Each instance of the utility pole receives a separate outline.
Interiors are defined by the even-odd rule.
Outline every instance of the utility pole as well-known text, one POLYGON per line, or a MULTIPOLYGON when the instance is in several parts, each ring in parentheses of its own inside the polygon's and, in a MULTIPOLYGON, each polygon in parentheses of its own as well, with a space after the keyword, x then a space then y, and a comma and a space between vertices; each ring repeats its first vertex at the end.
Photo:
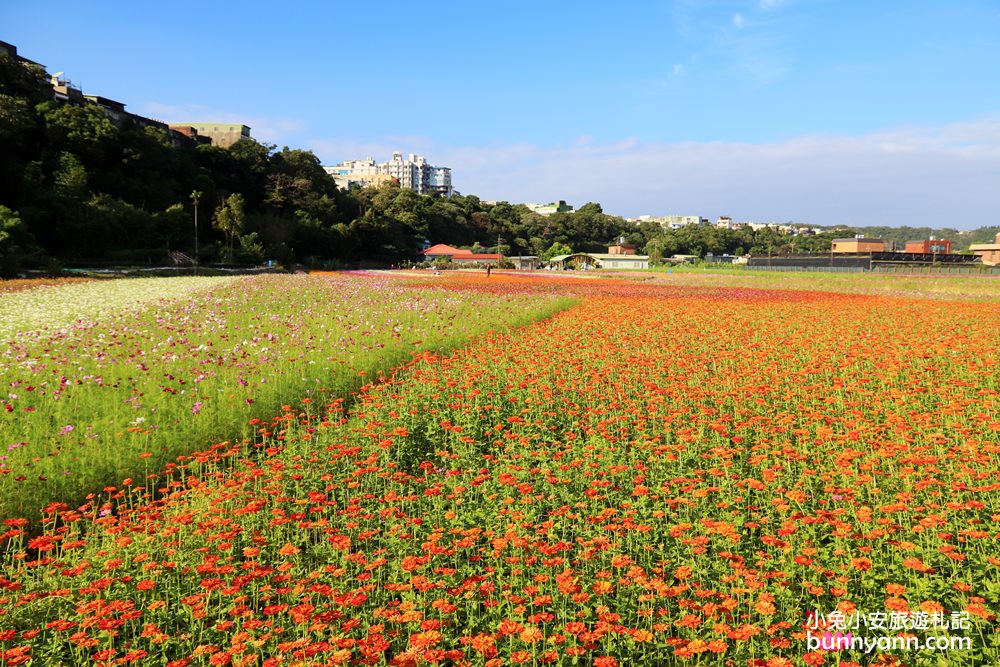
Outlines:
POLYGON ((194 206, 194 259, 194 275, 198 275, 199 254, 198 239, 198 206, 202 193, 196 190, 191 193, 190 197, 194 206))

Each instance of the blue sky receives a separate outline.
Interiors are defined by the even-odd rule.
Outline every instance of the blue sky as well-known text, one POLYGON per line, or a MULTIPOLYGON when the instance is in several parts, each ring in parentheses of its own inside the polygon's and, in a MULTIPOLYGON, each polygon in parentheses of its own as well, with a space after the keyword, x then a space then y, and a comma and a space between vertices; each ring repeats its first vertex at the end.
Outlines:
POLYGON ((87 92, 124 101, 130 110, 169 121, 244 121, 261 140, 315 151, 324 163, 371 155, 382 161, 394 150, 425 155, 432 164, 450 166, 457 190, 491 200, 601 202, 607 212, 625 215, 692 214, 824 224, 912 224, 967 228, 1000 223, 1000 4, 996 0, 908 1, 752 0, 577 2, 398 2, 88 3, 5 1, 0 7, 0 39, 16 44, 21 54, 65 74, 87 92))

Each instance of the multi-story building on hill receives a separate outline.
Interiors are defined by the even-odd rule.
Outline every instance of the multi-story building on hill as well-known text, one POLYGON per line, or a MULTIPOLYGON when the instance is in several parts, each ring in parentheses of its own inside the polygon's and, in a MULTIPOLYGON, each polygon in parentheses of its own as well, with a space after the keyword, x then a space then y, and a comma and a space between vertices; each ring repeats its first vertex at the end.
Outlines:
POLYGON ((533 212, 544 217, 551 215, 558 212, 572 212, 575 208, 562 199, 557 201, 545 204, 529 203, 523 205, 533 212))
POLYGON ((421 194, 439 193, 449 198, 453 193, 451 174, 451 168, 431 166, 424 157, 411 154, 405 160, 402 153, 397 151, 393 153, 391 161, 378 163, 371 157, 361 160, 347 160, 332 166, 323 166, 324 170, 333 177, 338 186, 346 189, 352 185, 375 186, 394 181, 404 188, 413 190, 421 194))
POLYGON ((242 124, 236 123, 201 122, 203 123, 181 123, 171 126, 176 129, 183 128, 191 128, 198 137, 207 137, 211 139, 213 145, 223 148, 227 148, 242 139, 251 139, 250 133, 251 127, 242 124))
POLYGON ((64 72, 57 72, 50 77, 54 100, 61 103, 79 104, 83 104, 86 99, 80 87, 74 84, 63 76, 64 72))
MULTIPOLYGON (((169 140, 175 147, 192 146, 202 143, 210 143, 214 137, 216 144, 224 147, 233 144, 237 138, 249 137, 249 127, 241 125, 228 125, 219 123, 191 124, 179 126, 169 126, 162 121, 126 111, 126 104, 100 95, 85 94, 79 86, 75 85, 60 72, 49 75, 53 98, 56 102, 77 106, 92 105, 98 107, 117 127, 122 128, 131 124, 143 128, 156 128, 166 133, 169 140), (236 138, 230 138, 235 134, 236 138)), ((45 69, 42 65, 19 55, 16 46, 0 40, 0 56, 4 56, 45 69)))
POLYGON ((703 220, 700 215, 666 215, 652 220, 660 223, 665 228, 676 230, 689 225, 701 225, 703 220))
POLYGON ((700 225, 707 221, 700 216, 692 215, 666 215, 662 216, 644 215, 628 218, 627 222, 640 223, 658 223, 665 229, 676 230, 688 225, 700 225))

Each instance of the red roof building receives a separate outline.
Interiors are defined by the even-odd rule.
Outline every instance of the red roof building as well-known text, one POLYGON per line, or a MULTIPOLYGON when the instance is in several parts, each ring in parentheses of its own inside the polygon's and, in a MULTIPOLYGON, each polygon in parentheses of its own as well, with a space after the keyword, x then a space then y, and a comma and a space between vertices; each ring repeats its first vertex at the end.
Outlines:
POLYGON ((464 254, 470 251, 465 251, 443 244, 437 244, 422 252, 426 259, 432 260, 438 257, 449 257, 458 254, 464 254))
POLYGON ((484 263, 497 264, 501 258, 500 254, 477 253, 452 247, 444 244, 437 244, 422 252, 426 260, 431 261, 440 258, 447 258, 457 264, 467 264, 484 263))

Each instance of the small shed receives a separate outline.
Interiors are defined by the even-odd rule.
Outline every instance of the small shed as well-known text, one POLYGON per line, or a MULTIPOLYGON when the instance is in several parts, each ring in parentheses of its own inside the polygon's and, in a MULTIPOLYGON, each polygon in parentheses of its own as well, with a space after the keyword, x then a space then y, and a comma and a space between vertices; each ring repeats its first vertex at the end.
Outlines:
POLYGON ((513 265, 516 270, 537 270, 540 266, 540 258, 537 256, 507 256, 505 259, 513 265))

